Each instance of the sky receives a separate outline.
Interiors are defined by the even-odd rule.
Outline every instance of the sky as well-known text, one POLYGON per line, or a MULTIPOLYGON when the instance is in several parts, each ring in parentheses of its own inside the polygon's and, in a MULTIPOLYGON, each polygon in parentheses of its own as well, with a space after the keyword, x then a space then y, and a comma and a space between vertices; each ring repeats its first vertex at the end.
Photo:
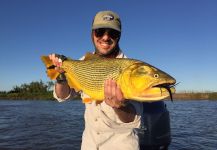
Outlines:
POLYGON ((177 92, 190 91, 217 91, 217 0, 100 0, 18 0, 0 0, 0 91, 9 91, 14 87, 23 84, 41 80, 45 82, 49 81, 45 72, 45 68, 40 59, 40 56, 53 53, 62 54, 77 60, 87 52, 91 52, 94 48, 90 37, 92 20, 96 13, 103 10, 111 10, 119 14, 122 22, 122 36, 120 42, 120 47, 128 57, 141 60, 150 64, 172 75, 179 83, 177 86, 177 92))

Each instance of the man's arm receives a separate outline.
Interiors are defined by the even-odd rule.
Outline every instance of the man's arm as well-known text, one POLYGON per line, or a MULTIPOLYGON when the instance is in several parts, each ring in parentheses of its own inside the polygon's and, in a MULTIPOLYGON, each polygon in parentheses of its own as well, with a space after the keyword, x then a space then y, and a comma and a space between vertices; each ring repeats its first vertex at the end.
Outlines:
POLYGON ((63 99, 67 99, 65 98, 73 96, 77 95, 77 94, 74 89, 71 89, 68 84, 66 78, 64 74, 64 70, 60 69, 60 66, 62 66, 62 60, 57 57, 56 54, 51 54, 50 56, 49 54, 50 61, 51 59, 53 63, 56 67, 54 68, 61 74, 57 77, 56 81, 57 80, 56 84, 55 85, 55 93, 58 98, 63 99))
POLYGON ((126 101, 123 96, 122 92, 120 88, 116 83, 114 80, 106 80, 104 85, 105 89, 104 88, 105 99, 105 103, 113 108, 115 112, 118 116, 121 121, 125 123, 128 123, 134 121, 136 113, 136 110, 133 105, 127 102, 126 101))
POLYGON ((55 92, 58 98, 62 99, 66 99, 65 98, 69 97, 69 95, 76 95, 75 91, 72 89, 71 90, 67 82, 63 83, 56 83, 55 86, 55 92))
POLYGON ((121 121, 125 123, 133 122, 135 118, 136 112, 136 111, 133 105, 129 103, 127 104, 125 105, 127 106, 123 106, 119 108, 113 108, 121 121))

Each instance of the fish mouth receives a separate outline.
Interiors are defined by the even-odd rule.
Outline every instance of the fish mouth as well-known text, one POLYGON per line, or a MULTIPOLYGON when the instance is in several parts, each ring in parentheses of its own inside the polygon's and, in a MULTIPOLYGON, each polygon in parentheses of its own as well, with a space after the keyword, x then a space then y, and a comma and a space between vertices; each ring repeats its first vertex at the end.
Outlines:
POLYGON ((144 102, 144 101, 147 102, 151 102, 163 100, 168 97, 170 97, 171 101, 173 101, 173 97, 172 94, 175 93, 175 87, 174 82, 170 83, 166 82, 168 83, 163 82, 161 83, 160 83, 150 86, 151 87, 144 90, 140 93, 139 93, 136 95, 134 95, 139 101, 144 102))
POLYGON ((161 83, 163 84, 159 84, 152 87, 155 88, 160 88, 162 94, 163 89, 167 89, 166 90, 169 94, 171 102, 172 100, 173 102, 173 96, 172 95, 175 91, 174 84, 168 83, 161 83), (173 93, 172 90, 171 89, 173 89, 173 93))

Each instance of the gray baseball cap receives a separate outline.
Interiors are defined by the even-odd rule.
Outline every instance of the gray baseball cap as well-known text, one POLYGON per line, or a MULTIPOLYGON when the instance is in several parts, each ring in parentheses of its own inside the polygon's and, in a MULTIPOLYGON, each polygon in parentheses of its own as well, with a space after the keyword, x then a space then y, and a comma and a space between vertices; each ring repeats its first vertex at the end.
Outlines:
POLYGON ((115 12, 109 11, 101 11, 99 12, 98 12, 94 18, 92 26, 92 29, 105 28, 110 28, 118 31, 121 32, 121 24, 120 17, 115 12))

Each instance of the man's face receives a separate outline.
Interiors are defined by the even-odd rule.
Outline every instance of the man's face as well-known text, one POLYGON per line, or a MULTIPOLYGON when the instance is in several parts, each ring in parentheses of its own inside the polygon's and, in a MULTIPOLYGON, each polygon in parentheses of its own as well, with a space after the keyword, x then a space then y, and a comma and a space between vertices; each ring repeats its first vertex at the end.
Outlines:
POLYGON ((106 55, 110 54, 115 47, 117 46, 120 35, 120 32, 117 31, 112 29, 100 28, 101 29, 97 29, 93 30, 93 39, 95 46, 98 51, 98 53, 102 55, 106 55))

